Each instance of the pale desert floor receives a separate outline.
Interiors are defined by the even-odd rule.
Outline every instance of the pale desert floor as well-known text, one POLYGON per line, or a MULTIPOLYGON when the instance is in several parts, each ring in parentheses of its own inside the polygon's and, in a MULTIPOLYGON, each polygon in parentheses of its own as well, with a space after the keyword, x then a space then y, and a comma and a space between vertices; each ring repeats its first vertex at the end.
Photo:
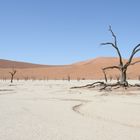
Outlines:
POLYGON ((69 89, 73 86, 84 85, 92 81, 70 81, 72 82, 64 81, 15 81, 11 86, 9 81, 0 81, 0 140, 140 140, 140 91, 133 91, 122 93, 109 93, 101 92, 90 89, 69 89))

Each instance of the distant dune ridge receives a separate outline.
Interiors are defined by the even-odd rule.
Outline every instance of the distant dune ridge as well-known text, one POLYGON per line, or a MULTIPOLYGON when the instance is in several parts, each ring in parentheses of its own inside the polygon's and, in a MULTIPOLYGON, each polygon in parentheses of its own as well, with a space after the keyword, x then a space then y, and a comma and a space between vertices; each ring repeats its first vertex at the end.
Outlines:
MULTIPOLYGON (((10 72, 13 68, 17 70, 17 73, 15 77, 17 79, 43 79, 68 79, 69 76, 71 80, 72 79, 104 79, 102 71, 102 68, 109 66, 116 65, 118 65, 118 58, 112 57, 100 57, 98 58, 97 58, 69 65, 65 65, 61 66, 57 65, 58 66, 52 65, 43 65, 27 63, 23 62, 19 62, 7 60, 0 59, 0 79, 9 79, 10 77, 9 70, 10 72)), ((131 79, 138 79, 140 76, 140 63, 138 63, 129 67, 128 72, 128 78, 131 79)), ((108 79, 112 79, 111 78, 115 79, 119 76, 119 72, 118 71, 113 69, 108 71, 107 72, 108 79)), ((134 61, 140 60, 140 58, 134 58, 133 62, 134 61)), ((127 61, 125 58, 124 61, 127 61)))

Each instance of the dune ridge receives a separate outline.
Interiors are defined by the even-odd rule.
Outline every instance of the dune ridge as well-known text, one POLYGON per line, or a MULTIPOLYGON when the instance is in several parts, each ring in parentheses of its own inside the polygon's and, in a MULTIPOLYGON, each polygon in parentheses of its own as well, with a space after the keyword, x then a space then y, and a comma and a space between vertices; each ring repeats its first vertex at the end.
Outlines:
MULTIPOLYGON (((92 59, 85 61, 80 62, 68 65, 44 65, 28 63, 23 62, 19 62, 7 60, 0 59, 0 79, 8 79, 10 78, 9 71, 13 70, 11 69, 13 68, 17 70, 17 73, 15 77, 17 79, 68 79, 69 76, 71 80, 72 79, 103 79, 102 68, 105 67, 114 65, 118 65, 118 58, 112 57, 100 57, 98 58, 92 59)), ((130 67, 128 70, 128 79, 138 79, 140 75, 140 63, 130 67)), ((107 75, 110 80, 111 78, 115 79, 119 76, 119 72, 116 70, 111 70, 107 72, 107 75)), ((140 60, 140 58, 134 58, 133 62, 134 61, 140 60)), ((123 61, 127 61, 125 58, 123 61)))

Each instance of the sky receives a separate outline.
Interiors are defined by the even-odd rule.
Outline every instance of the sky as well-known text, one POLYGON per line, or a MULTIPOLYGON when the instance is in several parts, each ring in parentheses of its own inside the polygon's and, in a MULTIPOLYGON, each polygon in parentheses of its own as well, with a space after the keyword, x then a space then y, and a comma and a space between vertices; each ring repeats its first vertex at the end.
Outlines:
MULTIPOLYGON (((109 25, 111 25, 113 30, 117 37, 118 45, 123 57, 128 58, 132 50, 140 41, 140 7, 139 9, 140 1, 138 0, 0 0, 0 59, 6 59, 36 63, 45 64, 58 65, 69 64, 98 57, 116 57, 117 55, 114 49, 109 46, 102 46, 99 44, 103 42, 114 41, 108 29, 109 25)), ((140 53, 136 55, 136 56, 140 56, 140 53)))

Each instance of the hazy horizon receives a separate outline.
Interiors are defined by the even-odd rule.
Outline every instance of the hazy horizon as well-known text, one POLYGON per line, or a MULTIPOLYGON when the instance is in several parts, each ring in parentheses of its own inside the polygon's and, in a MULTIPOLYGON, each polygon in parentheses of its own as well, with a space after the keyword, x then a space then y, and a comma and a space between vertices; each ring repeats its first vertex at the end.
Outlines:
MULTIPOLYGON (((118 64, 119 62, 119 57, 115 56, 97 56, 97 57, 86 59, 72 62, 72 63, 58 64, 54 64, 40 63, 27 61, 21 60, 7 59, 0 58, 0 60, 7 61, 12 61, 16 62, 27 63, 41 65, 56 66, 61 66, 72 65, 78 63, 82 63, 88 61, 90 61, 91 59, 91 61, 95 59, 101 59, 99 58, 103 59, 102 58, 106 59, 110 58, 114 58, 118 59, 118 64)), ((135 59, 140 58, 139 56, 135 57, 133 58, 135 59)), ((124 58, 124 56, 122 59, 128 60, 128 58, 124 58)))
POLYGON ((140 2, 137 0, 123 1, 119 0, 115 1, 109 0, 104 1, 102 0, 58 0, 23 0, 19 1, 17 0, 9 1, 11 0, 0 1, 0 14, 1 22, 0 31, 1 29, 0 38, 1 38, 0 45, 0 58, 4 59, 34 63, 39 64, 58 65, 71 64, 77 62, 99 57, 103 56, 106 57, 116 57, 117 55, 115 51, 110 46, 102 47, 98 44, 108 41, 112 41, 112 37, 108 30, 108 26, 111 25, 113 30, 116 34, 118 39, 118 44, 124 58, 128 58, 131 52, 132 48, 140 42, 139 34, 140 34, 139 26, 140 22, 139 7, 140 2))

